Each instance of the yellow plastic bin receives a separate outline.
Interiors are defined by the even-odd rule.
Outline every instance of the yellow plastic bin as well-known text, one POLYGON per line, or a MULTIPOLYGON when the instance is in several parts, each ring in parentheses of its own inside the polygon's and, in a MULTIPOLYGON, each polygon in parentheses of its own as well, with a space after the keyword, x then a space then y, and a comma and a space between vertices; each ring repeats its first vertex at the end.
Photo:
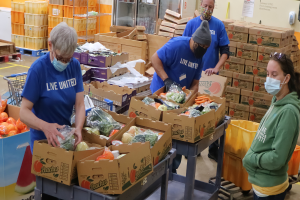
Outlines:
POLYGON ((48 2, 46 1, 25 1, 25 13, 36 14, 48 14, 48 2))
POLYGON ((24 12, 25 10, 25 4, 23 3, 15 2, 11 2, 11 11, 24 12))
POLYGON ((243 159, 251 145, 259 126, 259 123, 249 121, 241 120, 232 120, 227 129, 226 130, 226 137, 224 151, 233 155, 241 159, 243 159))
POLYGON ((25 24, 30 25, 39 26, 48 25, 48 20, 47 16, 49 15, 37 14, 33 14, 25 13, 25 24))
POLYGON ((48 33, 48 27, 46 26, 40 26, 26 25, 26 24, 24 25, 25 31, 25 36, 30 37, 47 37, 48 33))
POLYGON ((62 17, 64 16, 63 12, 64 10, 64 6, 62 5, 49 4, 48 7, 49 11, 49 15, 52 16, 62 17))
POLYGON ((47 39, 49 38, 45 37, 25 37, 25 48, 36 50, 45 49, 47 49, 47 39))
POLYGON ((25 46, 25 36, 21 35, 17 35, 13 34, 12 35, 11 39, 12 37, 12 42, 14 42, 16 47, 20 47, 24 48, 25 46))
POLYGON ((63 17, 60 17, 48 16, 48 22, 49 22, 48 26, 51 28, 53 28, 60 23, 63 22, 63 17))

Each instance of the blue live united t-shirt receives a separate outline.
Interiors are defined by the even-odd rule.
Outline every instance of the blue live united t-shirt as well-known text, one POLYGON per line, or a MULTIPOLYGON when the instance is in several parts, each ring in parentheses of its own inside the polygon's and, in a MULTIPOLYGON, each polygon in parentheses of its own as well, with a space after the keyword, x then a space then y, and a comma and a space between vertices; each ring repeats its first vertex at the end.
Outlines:
MULTIPOLYGON (((229 44, 229 41, 225 27, 221 20, 218 19, 212 16, 210 21, 209 19, 208 23, 209 21, 209 26, 212 38, 212 41, 210 46, 207 51, 203 57, 203 71, 210 68, 214 68, 217 64, 219 61, 219 56, 220 46, 225 46, 229 44)), ((200 17, 196 17, 188 22, 183 34, 183 36, 190 37, 192 37, 193 33, 195 32, 202 22, 201 18, 200 17)))
MULTIPOLYGON (((76 98, 76 93, 83 91, 83 85, 80 64, 76 59, 72 58, 68 66, 64 71, 60 72, 55 69, 51 62, 49 53, 36 60, 31 66, 28 72, 26 82, 21 96, 24 97, 33 103, 33 113, 40 119, 50 123, 56 123, 60 125, 70 125, 70 117, 71 117, 76 98)), ((46 139, 46 137, 42 131, 38 131, 34 129, 30 129, 31 141, 30 147, 32 152, 33 146, 35 140, 39 140, 46 139)))
MULTIPOLYGON (((165 71, 169 78, 179 84, 183 87, 184 86, 189 89, 194 79, 199 80, 201 76, 202 67, 201 64, 201 59, 197 59, 194 55, 189 45, 190 37, 177 37, 169 40, 162 48, 157 51, 158 56, 162 63, 165 71)), ((152 93, 156 92, 159 89, 164 86, 163 80, 158 76, 155 71, 153 78, 150 88, 152 93)))

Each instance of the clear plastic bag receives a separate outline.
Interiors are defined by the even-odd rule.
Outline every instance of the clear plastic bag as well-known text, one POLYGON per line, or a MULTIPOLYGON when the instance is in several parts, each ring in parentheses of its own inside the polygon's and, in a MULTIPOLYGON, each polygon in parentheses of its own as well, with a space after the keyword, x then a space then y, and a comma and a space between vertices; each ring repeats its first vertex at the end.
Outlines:
POLYGON ((57 136, 58 140, 58 141, 60 144, 60 148, 62 148, 69 151, 74 151, 75 149, 75 137, 74 139, 75 128, 73 128, 69 126, 65 126, 61 129, 58 129, 58 131, 62 134, 65 139, 63 140, 61 137, 57 136))
POLYGON ((186 93, 182 91, 182 89, 178 86, 174 84, 172 84, 169 90, 166 95, 166 99, 169 100, 176 101, 174 102, 180 103, 184 103, 186 99, 186 93))
POLYGON ((146 97, 141 101, 143 102, 147 105, 155 104, 155 103, 154 99, 147 97, 146 97))
POLYGON ((98 129, 102 135, 107 136, 109 136, 112 130, 117 129, 115 130, 119 130, 121 129, 121 125, 112 118, 113 117, 101 109, 97 107, 95 108, 93 108, 88 114, 86 122, 86 125, 93 128, 98 128, 98 129))

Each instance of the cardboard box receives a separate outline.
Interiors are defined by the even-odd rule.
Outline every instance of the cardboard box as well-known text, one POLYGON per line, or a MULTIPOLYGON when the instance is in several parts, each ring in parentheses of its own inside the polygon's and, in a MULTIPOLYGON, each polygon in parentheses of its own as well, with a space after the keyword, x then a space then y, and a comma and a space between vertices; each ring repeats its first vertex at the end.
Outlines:
POLYGON ((177 24, 169 22, 164 20, 165 21, 162 21, 161 25, 173 28, 174 30, 176 28, 177 24))
POLYGON ((229 107, 229 116, 233 118, 233 119, 248 120, 249 116, 249 106, 236 103, 230 102, 229 107))
MULTIPOLYGON (((158 110, 152 106, 151 105, 147 105, 143 102, 141 101, 146 97, 144 96, 138 96, 131 98, 131 100, 129 110, 128 112, 130 117, 134 117, 137 116, 150 119, 152 120, 161 121, 162 119, 162 115, 163 111, 158 110)), ((153 96, 149 96, 149 98, 159 98, 155 95, 151 95, 153 96)))
POLYGON ((173 28, 172 28, 165 26, 161 25, 160 28, 160 30, 172 33, 174 33, 175 29, 173 28))
POLYGON ((137 40, 147 40, 147 36, 145 35, 138 35, 136 36, 137 40))
POLYGON ((231 86, 232 84, 232 76, 233 72, 225 70, 220 70, 219 73, 220 77, 221 76, 227 77, 227 82, 226 80, 225 86, 231 86))
POLYGON ((229 107, 225 107, 225 115, 229 116, 229 107))
POLYGON ((259 61, 246 60, 245 65, 248 66, 259 67, 263 68, 267 68, 268 63, 258 62, 259 61))
POLYGON ((186 28, 186 24, 182 24, 184 25, 176 25, 175 28, 177 30, 184 30, 186 28))
POLYGON ((264 84, 266 82, 266 78, 257 76, 254 76, 254 80, 253 78, 254 83, 264 84))
POLYGON ((176 29, 174 33, 177 35, 183 35, 184 31, 185 30, 178 30, 176 29))
POLYGON ((175 34, 167 32, 159 31, 158 35, 167 37, 171 37, 171 39, 174 35, 175 34))
POLYGON ((86 158, 79 161, 78 164, 78 176, 79 184, 83 187, 91 190, 97 192, 107 194, 122 194, 134 185, 141 181, 146 176, 153 172, 153 166, 151 158, 150 149, 149 143, 135 143, 131 145, 127 145, 111 146, 109 148, 111 151, 118 150, 120 154, 127 154, 119 159, 109 160, 105 160, 95 161, 97 157, 103 154, 104 149, 86 158))
POLYGON ((174 11, 167 9, 165 12, 165 13, 174 17, 180 19, 181 15, 178 13, 174 11))
POLYGON ((245 63, 245 59, 234 57, 229 57, 227 60, 227 62, 230 62, 244 65, 245 63))
POLYGON ((122 135, 130 129, 130 127, 134 126, 146 129, 148 129, 156 131, 163 133, 161 137, 150 150, 151 156, 151 161, 153 162, 153 166, 154 166, 164 159, 168 153, 172 148, 172 142, 171 125, 163 122, 155 121, 145 118, 136 117, 136 118, 129 123, 124 129, 124 131, 117 135, 116 140, 122 140, 122 135))
POLYGON ((133 89, 128 88, 127 86, 123 87, 120 87, 116 85, 110 85, 106 82, 98 83, 100 82, 90 82, 92 83, 88 85, 84 85, 84 91, 86 91, 97 97, 98 100, 103 101, 106 99, 113 101, 113 104, 119 106, 124 106, 130 103, 130 101, 131 97, 136 95, 136 91, 133 89))
POLYGON ((287 45, 286 43, 286 39, 277 38, 262 36, 257 36, 256 39, 258 45, 268 46, 272 47, 276 47, 281 48, 286 46, 287 45))
POLYGON ((242 49, 237 48, 237 57, 245 59, 253 60, 257 60, 257 51, 250 51, 242 49))
POLYGON ((223 22, 223 23, 226 28, 230 27, 229 26, 229 24, 231 24, 235 22, 235 20, 231 19, 225 19, 221 21, 223 22))
POLYGON ((246 81, 233 78, 232 87, 240 88, 241 89, 252 90, 253 88, 253 82, 246 81))
POLYGON ((240 64, 229 62, 225 62, 224 66, 224 70, 228 70, 228 71, 240 73, 244 73, 244 64, 240 64))
POLYGON ((105 68, 93 67, 89 69, 92 73, 92 77, 100 78, 104 79, 108 79, 118 76, 122 75, 128 72, 128 69, 126 68, 122 68, 118 69, 113 73, 112 74, 111 68, 105 68))
POLYGON ((268 94, 265 89, 264 84, 254 83, 253 87, 253 91, 256 92, 267 94, 268 94))
POLYGON ((147 34, 148 48, 148 55, 150 60, 151 58, 155 52, 165 45, 170 39, 170 38, 162 36, 155 35, 149 34, 147 34))
POLYGON ((136 26, 135 28, 139 31, 146 31, 146 30, 145 26, 136 26))
POLYGON ((266 109, 257 108, 252 106, 250 106, 250 111, 249 120, 252 121, 259 123, 260 123, 260 122, 264 116, 265 114, 268 110, 266 109))
POLYGON ((227 78, 222 76, 216 75, 207 76, 203 70, 200 80, 199 81, 198 93, 199 92, 203 94, 208 94, 208 95, 221 97, 224 94, 226 82, 227 82, 227 78))
POLYGON ((134 30, 134 27, 120 26, 116 26, 114 25, 110 27, 110 31, 113 32, 117 32, 118 33, 126 31, 131 30, 131 31, 134 30))
POLYGON ((174 34, 174 37, 181 37, 183 35, 180 35, 174 34))
POLYGON ((249 30, 250 26, 246 26, 238 23, 233 23, 228 25, 228 30, 237 32, 244 33, 248 34, 249 32, 249 30))
POLYGON ((236 57, 237 43, 238 42, 230 41, 230 44, 227 46, 229 46, 230 58, 231 56, 236 57))
POLYGON ((239 49, 251 51, 258 51, 258 45, 248 44, 250 43, 245 43, 237 42, 236 45, 237 48, 239 49))
POLYGON ((12 54, 16 52, 15 44, 12 42, 7 41, 3 40, 0 39, 0 55, 8 55, 12 54))
POLYGON ((273 96, 272 95, 264 94, 261 93, 244 90, 242 90, 241 93, 241 104, 249 105, 250 106, 254 106, 259 108, 268 109, 271 104, 273 96))
POLYGON ((180 19, 177 21, 177 24, 185 24, 190 20, 194 18, 192 17, 188 17, 180 19))
POLYGON ((273 30, 255 27, 251 27, 249 30, 249 34, 267 37, 280 38, 286 38, 287 36, 286 32, 277 30, 273 30))
POLYGON ((178 24, 178 19, 177 18, 167 14, 165 14, 164 17, 165 20, 168 20, 174 23, 178 24))
POLYGON ((263 46, 259 46, 258 48, 258 52, 269 54, 277 52, 280 53, 285 53, 287 51, 287 47, 283 48, 275 48, 263 46))
POLYGON ((225 95, 226 101, 234 102, 235 103, 239 103, 240 99, 240 97, 241 89, 232 87, 228 87, 228 85, 225 90, 225 95))
POLYGON ((253 75, 261 77, 266 77, 267 75, 267 68, 259 67, 254 67, 246 65, 245 68, 245 74, 253 75))
POLYGON ((228 37, 230 41, 242 42, 247 43, 248 41, 248 33, 235 32, 233 31, 228 30, 227 33, 228 37))
MULTIPOLYGON (((31 173, 41 177, 43 177, 51 180, 57 182, 67 185, 71 185, 76 184, 77 180, 77 162, 82 159, 87 157, 99 151, 99 149, 90 150, 84 151, 68 151, 62 148, 53 147, 48 144, 47 140, 41 140, 39 141, 35 141, 33 151, 32 162, 31 173)), ((91 143, 90 147, 101 147, 100 145, 92 144, 91 143)))
POLYGON ((259 52, 258 53, 258 61, 262 62, 267 63, 270 61, 270 54, 259 52))
POLYGON ((235 73, 234 71, 233 76, 233 78, 236 79, 242 80, 246 81, 253 82, 253 78, 255 78, 251 75, 248 75, 239 73, 235 73))

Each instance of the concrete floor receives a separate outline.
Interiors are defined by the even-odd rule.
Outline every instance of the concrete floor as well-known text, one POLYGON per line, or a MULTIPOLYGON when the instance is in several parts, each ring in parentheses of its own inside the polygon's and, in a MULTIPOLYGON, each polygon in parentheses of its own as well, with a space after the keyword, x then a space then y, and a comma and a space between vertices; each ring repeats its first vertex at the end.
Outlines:
MULTIPOLYGON (((32 63, 37 59, 37 58, 26 55, 22 55, 22 58, 20 62, 12 62, 4 63, 0 64, 0 95, 2 95, 8 91, 7 82, 2 78, 5 76, 18 73, 27 72, 32 63)), ((216 175, 216 171, 217 163, 212 160, 208 158, 207 153, 208 155, 208 150, 206 149, 203 153, 202 151, 201 157, 198 157, 197 162, 196 179, 203 181, 208 182, 209 178, 213 177, 216 175)), ((300 198, 300 185, 295 184, 292 189, 287 195, 285 199, 288 200, 299 200, 300 198)), ((178 170, 178 174, 183 175, 185 175, 186 171, 186 167, 187 161, 184 157, 182 157, 182 161, 180 166, 178 170)), ((247 197, 240 195, 238 195, 234 196, 238 199, 252 199, 251 197, 247 197)))

